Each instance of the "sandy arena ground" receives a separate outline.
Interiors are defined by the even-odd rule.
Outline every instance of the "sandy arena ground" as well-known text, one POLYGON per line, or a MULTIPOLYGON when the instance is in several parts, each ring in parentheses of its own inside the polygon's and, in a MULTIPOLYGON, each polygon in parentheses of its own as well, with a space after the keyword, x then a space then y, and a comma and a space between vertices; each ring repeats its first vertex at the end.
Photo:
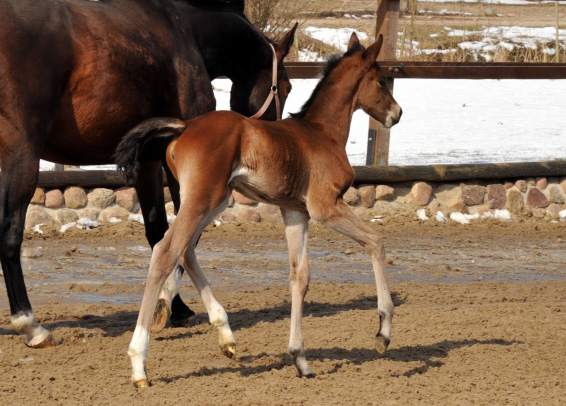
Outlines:
POLYGON ((305 309, 304 332, 307 355, 316 379, 297 379, 287 348, 290 306, 287 284, 287 255, 282 226, 266 224, 227 224, 205 230, 199 248, 201 263, 219 299, 225 306, 238 343, 237 360, 226 359, 219 351, 216 332, 210 327, 202 304, 190 282, 184 281, 182 296, 197 313, 195 326, 169 329, 151 337, 147 371, 153 386, 145 390, 135 389, 130 381, 130 366, 126 351, 134 328, 150 256, 140 224, 107 225, 89 232, 74 230, 63 235, 27 236, 23 253, 25 273, 36 315, 61 343, 56 349, 30 350, 10 327, 8 304, 3 283, 0 289, 0 393, 1 405, 182 404, 227 405, 355 404, 366 405, 560 405, 566 398, 566 262, 564 258, 566 224, 537 221, 519 223, 479 222, 467 225, 395 220, 371 224, 384 233, 389 280, 396 308, 393 339, 388 352, 380 357, 372 345, 377 326, 376 297, 369 257, 353 243, 313 224, 309 241, 312 282, 305 309))

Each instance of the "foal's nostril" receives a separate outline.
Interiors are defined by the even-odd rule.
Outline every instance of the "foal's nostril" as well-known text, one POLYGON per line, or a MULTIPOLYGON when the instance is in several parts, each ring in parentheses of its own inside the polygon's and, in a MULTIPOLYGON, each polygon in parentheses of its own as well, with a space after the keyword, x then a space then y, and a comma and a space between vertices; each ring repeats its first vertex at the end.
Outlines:
POLYGON ((400 108, 399 112, 399 116, 397 122, 399 121, 401 117, 403 112, 401 108, 400 108))

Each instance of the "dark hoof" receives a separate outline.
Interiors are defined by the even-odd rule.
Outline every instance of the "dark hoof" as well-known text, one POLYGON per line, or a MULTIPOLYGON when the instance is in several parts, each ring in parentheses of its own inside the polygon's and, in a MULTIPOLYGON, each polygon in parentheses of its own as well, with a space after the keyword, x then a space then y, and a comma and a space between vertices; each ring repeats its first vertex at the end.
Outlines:
POLYGON ((172 301, 172 312, 170 318, 171 324, 177 327, 187 327, 191 325, 192 320, 196 313, 190 309, 181 299, 177 294, 172 301))
POLYGON ((159 299, 153 317, 151 329, 151 333, 158 333, 162 331, 165 327, 169 318, 170 314, 170 310, 165 300, 163 299, 159 299))
POLYGON ((378 333, 376 336, 376 340, 375 343, 377 352, 384 355, 390 343, 390 340, 383 336, 378 333))
POLYGON ((297 373, 297 377, 301 378, 305 377, 303 378, 311 379, 317 377, 315 376, 317 375, 312 372, 308 372, 310 373, 302 374, 299 370, 297 373))

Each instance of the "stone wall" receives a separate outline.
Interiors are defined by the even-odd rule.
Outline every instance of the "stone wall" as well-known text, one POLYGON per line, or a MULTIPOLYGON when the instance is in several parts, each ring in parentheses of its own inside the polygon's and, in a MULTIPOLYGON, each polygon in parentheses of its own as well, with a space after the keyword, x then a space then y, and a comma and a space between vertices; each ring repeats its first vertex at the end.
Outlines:
MULTIPOLYGON (((439 210, 448 218, 453 213, 488 215, 498 210, 507 210, 512 220, 531 217, 552 220, 566 219, 566 178, 528 178, 499 183, 491 181, 456 183, 434 183, 418 182, 383 185, 359 185, 350 188, 344 196, 345 200, 362 220, 404 216, 413 219, 417 218, 417 209, 433 219, 439 210)), ((100 223, 119 220, 126 221, 140 218, 139 202, 134 188, 121 188, 114 190, 102 188, 87 190, 74 185, 63 190, 55 189, 51 190, 37 189, 28 210, 26 220, 26 230, 30 230, 39 224, 56 229, 82 219, 100 223)), ((223 222, 255 222, 259 221, 280 222, 281 218, 278 208, 251 200, 234 191, 228 207, 216 220, 223 222)), ((165 188, 167 214, 172 218, 174 210, 169 191, 165 188)))

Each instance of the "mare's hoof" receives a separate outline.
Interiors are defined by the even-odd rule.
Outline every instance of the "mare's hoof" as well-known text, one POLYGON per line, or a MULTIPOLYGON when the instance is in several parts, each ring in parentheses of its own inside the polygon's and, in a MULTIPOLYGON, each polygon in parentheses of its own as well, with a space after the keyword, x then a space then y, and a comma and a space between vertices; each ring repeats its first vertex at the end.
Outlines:
POLYGON ((221 350, 224 355, 229 358, 235 358, 236 352, 236 344, 230 344, 222 346, 221 345, 221 350))
POLYGON ((158 333, 162 331, 165 327, 170 316, 171 312, 167 303, 164 299, 159 299, 153 317, 151 329, 151 333, 158 333))
POLYGON ((172 305, 172 311, 169 319, 172 325, 176 327, 189 327, 192 323, 193 319, 196 313, 190 309, 181 299, 178 294, 173 298, 172 305))
POLYGON ((377 352, 383 355, 386 351, 390 343, 389 339, 377 333, 375 343, 377 352))
POLYGON ((195 315, 194 313, 189 317, 181 319, 178 319, 174 317, 174 313, 169 319, 172 325, 176 327, 188 327, 192 326, 195 319, 195 315))
POLYGON ((37 349, 50 348, 56 347, 59 344, 50 333, 40 342, 36 343, 33 340, 29 343, 25 343, 28 347, 37 349))
POLYGON ((143 380, 136 381, 134 382, 134 386, 137 388, 141 388, 150 387, 150 384, 148 380, 146 379, 141 379, 143 380))

